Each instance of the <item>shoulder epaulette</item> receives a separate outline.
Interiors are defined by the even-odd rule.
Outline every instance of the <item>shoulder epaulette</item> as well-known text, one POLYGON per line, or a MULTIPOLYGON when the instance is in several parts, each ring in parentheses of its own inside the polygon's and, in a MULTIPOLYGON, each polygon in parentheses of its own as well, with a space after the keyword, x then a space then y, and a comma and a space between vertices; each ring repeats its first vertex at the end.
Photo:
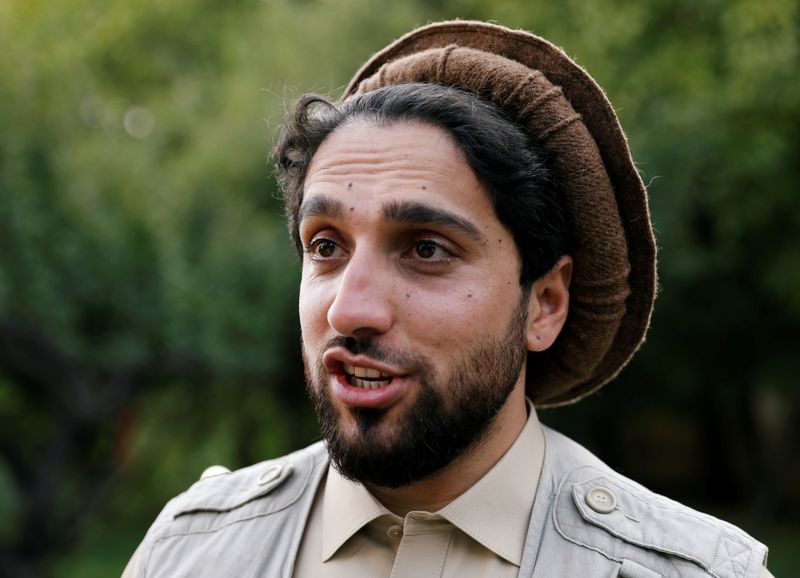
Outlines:
POLYGON ((597 551, 611 559, 666 576, 712 576, 716 578, 748 578, 758 576, 765 561, 766 548, 743 531, 730 524, 687 507, 653 492, 613 471, 588 466, 577 468, 564 478, 559 486, 553 516, 557 530, 567 540, 597 551))

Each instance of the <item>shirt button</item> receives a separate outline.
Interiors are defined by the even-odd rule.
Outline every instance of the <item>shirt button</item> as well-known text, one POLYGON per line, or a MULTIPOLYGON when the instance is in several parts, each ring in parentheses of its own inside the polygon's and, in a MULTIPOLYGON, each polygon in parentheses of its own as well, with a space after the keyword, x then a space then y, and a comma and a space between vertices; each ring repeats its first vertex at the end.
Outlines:
POLYGON ((594 486, 586 493, 585 500, 590 508, 599 513, 610 513, 616 509, 617 502, 615 494, 608 488, 601 486, 594 486))
POLYGON ((281 464, 271 466, 267 469, 258 477, 257 482, 258 485, 265 485, 270 483, 279 478, 283 471, 283 465, 281 464))
POLYGON ((201 480, 206 478, 224 474, 230 473, 230 469, 220 465, 212 465, 205 469, 202 473, 200 477, 201 480))
POLYGON ((396 538, 401 538, 403 534, 403 528, 399 525, 393 525, 388 528, 387 533, 389 537, 396 538))

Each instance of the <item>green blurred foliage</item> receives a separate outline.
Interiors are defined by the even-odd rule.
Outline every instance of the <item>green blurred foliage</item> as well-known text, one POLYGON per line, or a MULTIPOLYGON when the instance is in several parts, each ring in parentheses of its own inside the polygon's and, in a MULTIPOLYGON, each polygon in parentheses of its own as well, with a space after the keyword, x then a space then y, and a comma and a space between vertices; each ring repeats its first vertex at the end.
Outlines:
POLYGON ((592 73, 614 102, 649 190, 660 253, 661 290, 648 343, 614 385, 585 404, 544 413, 544 419, 589 445, 611 463, 657 489, 740 519, 765 542, 774 537, 776 576, 800 562, 787 553, 800 503, 798 364, 800 341, 800 201, 794 170, 800 160, 800 82, 797 77, 800 10, 798 0, 571 0, 535 3, 506 0, 450 0, 394 2, 299 0, 6 1, 0 6, 0 262, 0 555, 11 558, 19 575, 115 576, 161 506, 212 462, 237 467, 294 449, 319 435, 304 398, 295 308, 298 265, 285 232, 268 157, 275 129, 289 101, 307 90, 337 94, 370 53, 419 24, 452 17, 488 19, 541 34, 564 48, 592 73))

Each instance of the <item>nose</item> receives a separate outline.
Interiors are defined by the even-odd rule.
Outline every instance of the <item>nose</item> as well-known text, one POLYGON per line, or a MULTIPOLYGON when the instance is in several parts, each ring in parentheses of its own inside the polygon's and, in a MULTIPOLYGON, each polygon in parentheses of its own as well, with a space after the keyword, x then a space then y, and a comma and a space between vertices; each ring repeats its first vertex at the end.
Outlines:
POLYGON ((383 334, 389 331, 393 323, 393 310, 391 296, 390 279, 378 258, 371 257, 365 253, 355 253, 350 259, 339 277, 335 295, 327 313, 328 324, 342 336, 362 337, 383 334))

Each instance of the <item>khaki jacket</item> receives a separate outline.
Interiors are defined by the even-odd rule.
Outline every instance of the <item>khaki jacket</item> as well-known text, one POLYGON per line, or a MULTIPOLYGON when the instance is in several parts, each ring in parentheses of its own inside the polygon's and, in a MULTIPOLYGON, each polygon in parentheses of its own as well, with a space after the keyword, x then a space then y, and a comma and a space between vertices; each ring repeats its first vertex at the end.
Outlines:
MULTIPOLYGON (((530 522, 519 576, 525 578, 565 577, 600 578, 758 578, 764 576, 767 548, 734 526, 671 501, 618 474, 578 444, 544 426, 545 456, 530 522)), ((122 578, 203 578, 233 576, 240 578, 291 577, 307 518, 318 484, 328 465, 328 455, 322 442, 292 454, 227 474, 203 479, 169 502, 153 524, 125 572, 122 578)))

